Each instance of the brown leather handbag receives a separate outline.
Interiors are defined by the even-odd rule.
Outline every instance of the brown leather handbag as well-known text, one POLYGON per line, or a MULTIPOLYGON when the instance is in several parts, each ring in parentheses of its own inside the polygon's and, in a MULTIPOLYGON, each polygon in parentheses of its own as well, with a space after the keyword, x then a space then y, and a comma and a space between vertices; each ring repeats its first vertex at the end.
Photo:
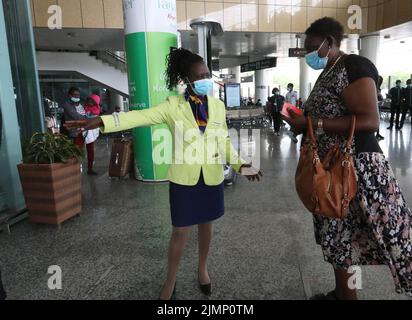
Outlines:
POLYGON ((357 192, 357 177, 351 152, 357 117, 353 116, 351 126, 350 134, 346 144, 346 148, 342 151, 339 144, 330 150, 322 162, 318 154, 317 144, 313 130, 312 119, 308 116, 308 130, 306 140, 302 147, 295 178, 296 188, 298 195, 305 206, 310 212, 330 218, 334 218, 343 219, 347 217, 350 202, 355 196, 357 192))

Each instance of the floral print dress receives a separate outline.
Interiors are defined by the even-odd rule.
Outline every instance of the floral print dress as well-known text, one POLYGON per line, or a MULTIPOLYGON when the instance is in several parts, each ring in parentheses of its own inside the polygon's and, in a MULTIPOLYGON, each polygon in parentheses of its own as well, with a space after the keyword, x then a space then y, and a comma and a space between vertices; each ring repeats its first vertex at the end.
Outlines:
MULTIPOLYGON (((322 248, 325 260, 337 268, 347 269, 354 265, 388 265, 393 276, 397 292, 412 295, 412 214, 404 198, 400 187, 388 162, 380 149, 373 152, 356 151, 356 139, 354 145, 354 157, 358 180, 358 191, 356 197, 351 203, 347 219, 332 219, 314 214, 315 239, 322 248)), ((305 106, 305 113, 315 118, 334 118, 343 116, 348 114, 341 95, 344 89, 354 81, 363 77, 372 77, 375 81, 378 76, 376 69, 368 59, 354 55, 350 55, 341 60, 329 74, 322 72, 305 106)), ((322 159, 332 147, 338 143, 345 144, 344 137, 333 134, 325 134, 318 137, 319 154, 322 159)))

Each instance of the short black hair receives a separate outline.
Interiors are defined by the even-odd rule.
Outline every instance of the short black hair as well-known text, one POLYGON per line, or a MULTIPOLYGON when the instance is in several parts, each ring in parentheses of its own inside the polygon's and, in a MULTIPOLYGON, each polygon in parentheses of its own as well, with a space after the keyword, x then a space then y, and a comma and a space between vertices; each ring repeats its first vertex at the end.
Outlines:
POLYGON ((166 76, 167 76, 166 80, 167 86, 169 90, 174 90, 180 81, 185 81, 187 77, 189 77, 190 70, 193 64, 200 63, 204 62, 203 58, 199 55, 195 54, 188 50, 183 48, 172 48, 172 49, 166 60, 167 67, 166 76))
POLYGON ((408 79, 407 82, 408 83, 412 83, 412 79, 408 79))
POLYGON ((290 83, 286 86, 289 87, 294 87, 294 84, 292 83, 290 83))
POLYGON ((312 23, 305 33, 307 36, 310 35, 320 36, 324 38, 331 36, 336 40, 338 46, 340 46, 344 36, 344 29, 341 23, 335 19, 330 17, 325 17, 320 19, 319 19, 312 23))
POLYGON ((69 95, 73 95, 75 91, 81 92, 79 91, 81 90, 77 87, 71 87, 68 92, 69 95))
POLYGON ((397 84, 398 83, 402 83, 402 81, 401 80, 397 80, 396 83, 397 84))

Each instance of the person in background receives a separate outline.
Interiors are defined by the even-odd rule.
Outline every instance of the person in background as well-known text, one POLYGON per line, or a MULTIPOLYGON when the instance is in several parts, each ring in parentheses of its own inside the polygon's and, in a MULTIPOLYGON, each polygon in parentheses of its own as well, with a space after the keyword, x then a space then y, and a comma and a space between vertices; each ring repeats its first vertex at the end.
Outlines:
POLYGON ((250 97, 249 96, 247 106, 254 106, 253 99, 250 97))
POLYGON ((1 269, 0 271, 0 301, 5 300, 7 297, 7 295, 3 285, 1 273, 1 269))
MULTIPOLYGON (((99 136, 99 129, 95 129, 93 130, 88 130, 85 139, 87 154, 88 164, 88 168, 87 175, 98 175, 93 169, 95 154, 95 142, 99 136)), ((94 118, 99 116, 101 111, 100 104, 100 98, 97 94, 93 94, 88 97, 86 101, 85 110, 87 118, 94 118)))
POLYGON ((116 106, 114 110, 114 114, 120 114, 121 112, 121 108, 118 106, 116 106))
POLYGON ((287 102, 293 105, 293 106, 297 106, 298 98, 298 93, 292 89, 294 89, 294 84, 290 83, 289 83, 287 87, 287 91, 288 91, 285 98, 286 98, 286 102, 287 102))
MULTIPOLYGON (((299 102, 298 97, 298 93, 292 89, 294 89, 294 84, 290 83, 289 83, 287 87, 286 102, 292 104, 293 106, 297 106, 299 102)), ((290 130, 289 135, 294 143, 297 143, 298 141, 298 140, 295 134, 291 131, 290 130)))
POLYGON ((403 89, 402 94, 402 100, 403 104, 402 109, 402 116, 400 126, 401 130, 403 126, 408 112, 409 111, 412 118, 412 79, 408 79, 406 83, 407 84, 406 88, 403 89))
POLYGON ((303 110, 304 108, 304 102, 303 98, 299 98, 297 104, 297 106, 298 108, 303 110))
POLYGON ((396 130, 400 130, 400 122, 399 124, 400 119, 402 100, 402 91, 401 80, 397 80, 396 82, 396 86, 390 89, 390 90, 388 95, 391 100, 391 109, 390 126, 386 129, 391 130, 393 129, 394 121, 396 126, 396 130), (395 121, 395 116, 396 116, 396 120, 395 121))
MULTIPOLYGON (((377 90, 377 94, 378 102, 380 102, 380 103, 384 100, 381 92, 381 88, 383 81, 383 77, 381 76, 379 76, 377 90)), ((376 133, 376 138, 379 140, 384 140, 384 138, 381 134, 380 136, 380 132, 379 127, 376 133)))
MULTIPOLYGON (((86 119, 86 113, 84 107, 80 104, 81 98, 80 93, 80 89, 76 87, 70 88, 68 93, 69 101, 65 103, 63 107, 64 111, 63 116, 63 121, 62 119, 63 124, 68 121, 73 121, 86 119)), ((82 150, 84 146, 84 140, 83 133, 78 129, 71 129, 64 132, 73 140, 73 142, 82 150)))
POLYGON ((262 104, 261 99, 258 99, 256 105, 258 107, 262 107, 262 104))
POLYGON ((282 122, 281 113, 283 106, 285 102, 285 98, 281 95, 280 96, 279 89, 275 87, 272 91, 272 95, 268 100, 268 108, 270 111, 272 119, 274 130, 276 135, 280 137, 280 130, 282 122))

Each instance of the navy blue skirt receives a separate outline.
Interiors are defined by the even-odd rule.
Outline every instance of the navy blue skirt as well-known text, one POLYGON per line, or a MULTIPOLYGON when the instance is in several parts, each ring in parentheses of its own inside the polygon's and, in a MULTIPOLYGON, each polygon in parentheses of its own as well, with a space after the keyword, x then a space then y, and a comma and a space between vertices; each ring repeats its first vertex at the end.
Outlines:
POLYGON ((207 186, 204 181, 202 173, 196 186, 186 186, 177 184, 170 182, 170 187, 169 189, 172 225, 175 227, 184 227, 207 223, 216 220, 224 215, 224 185, 223 183, 217 186, 207 186))

